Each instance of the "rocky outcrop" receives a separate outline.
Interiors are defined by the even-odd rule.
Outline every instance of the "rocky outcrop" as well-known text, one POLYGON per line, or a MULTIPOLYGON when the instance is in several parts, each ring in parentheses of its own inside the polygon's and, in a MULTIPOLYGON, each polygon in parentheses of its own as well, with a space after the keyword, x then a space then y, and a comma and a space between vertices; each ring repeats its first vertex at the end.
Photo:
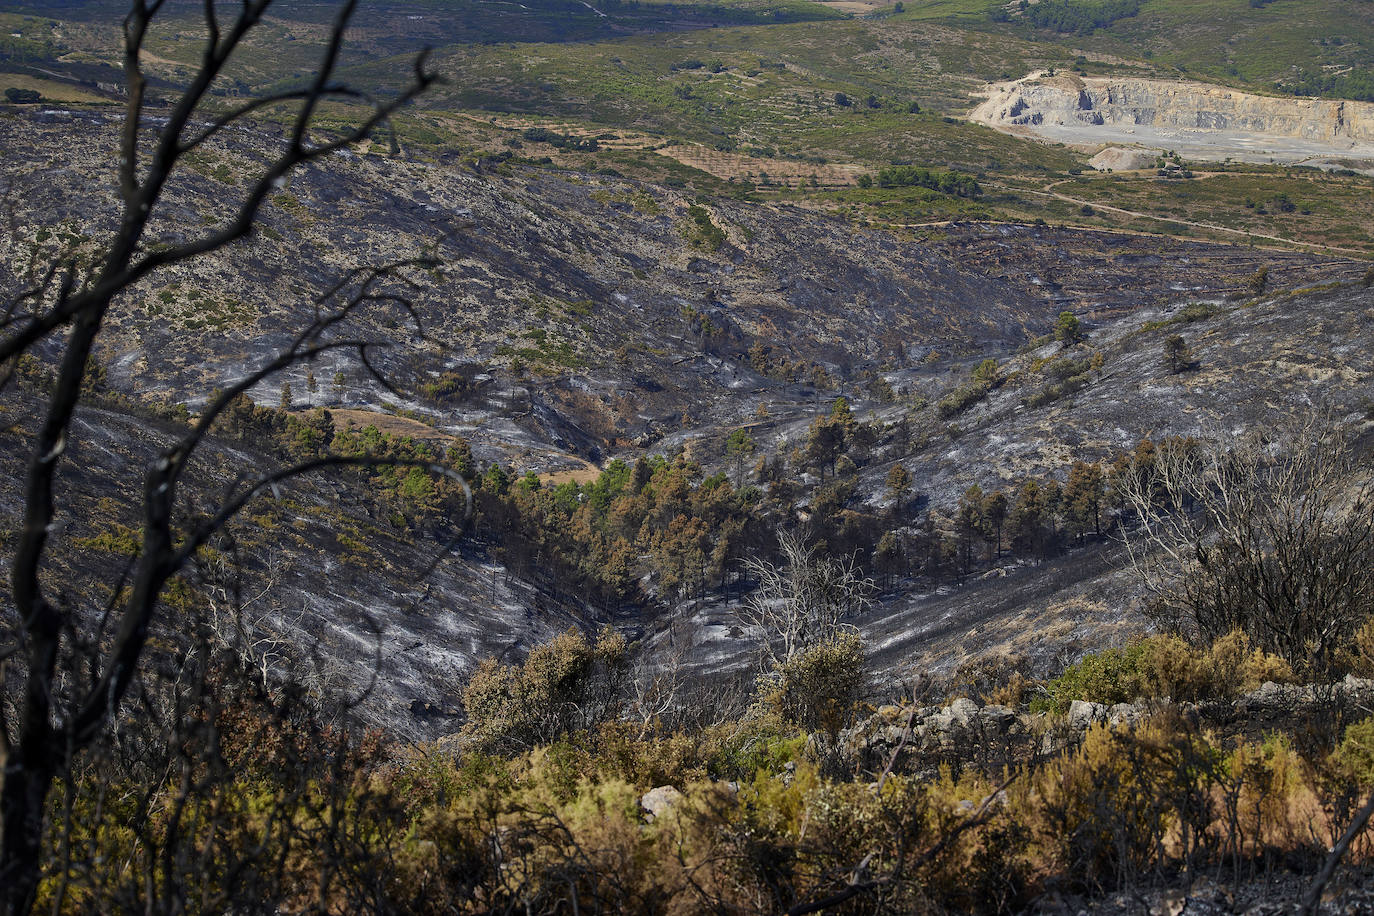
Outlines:
POLYGON ((934 764, 955 759, 976 759, 994 765, 1007 762, 1019 755, 1018 751, 1030 749, 1043 729, 1045 717, 1018 713, 1009 707, 994 704, 980 705, 968 698, 960 698, 945 706, 915 707, 882 706, 874 715, 840 735, 840 747, 847 756, 863 760, 870 766, 881 767, 896 755, 904 766, 934 764))
POLYGON ((973 118, 988 123, 1007 123, 1020 126, 1044 124, 1130 125, 1213 131, 1229 130, 1323 141, 1338 147, 1374 141, 1374 104, 1354 101, 1265 97, 1203 83, 1144 79, 1057 77, 1036 77, 998 85, 987 100, 975 110, 973 118))
POLYGON ((986 100, 971 112, 972 119, 1009 132, 1035 134, 1060 141, 1084 144, 1129 141, 1148 146, 1183 147, 1192 159, 1257 158, 1297 161, 1321 155, 1374 160, 1374 104, 1340 100, 1267 97, 1198 82, 1098 77, 1032 75, 1019 80, 992 85, 986 100))
POLYGON ((896 755, 901 766, 919 768, 955 759, 999 766, 1027 752, 1052 753, 1076 745, 1090 728, 1102 722, 1118 728, 1135 724, 1153 712, 1172 709, 1192 721, 1216 727, 1269 727, 1310 715, 1321 709, 1367 707, 1374 702, 1374 680, 1347 677, 1341 682, 1318 685, 1294 685, 1269 682, 1232 702, 1171 704, 1168 699, 1110 705, 1074 699, 1063 715, 1018 711, 999 704, 980 705, 969 698, 959 698, 944 706, 914 707, 883 706, 867 719, 840 734, 840 747, 848 756, 882 767, 896 755))

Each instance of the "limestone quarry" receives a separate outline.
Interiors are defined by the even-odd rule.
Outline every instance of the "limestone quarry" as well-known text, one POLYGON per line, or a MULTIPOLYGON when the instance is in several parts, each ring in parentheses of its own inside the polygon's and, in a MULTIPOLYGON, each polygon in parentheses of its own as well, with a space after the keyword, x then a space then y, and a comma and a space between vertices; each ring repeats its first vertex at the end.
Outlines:
POLYGON ((1249 162, 1308 165, 1325 168, 1349 168, 1374 174, 1374 104, 1340 100, 1266 97, 1203 83, 1171 80, 1060 75, 1037 72, 1021 79, 990 85, 986 99, 971 112, 971 119, 1007 133, 1052 141, 1090 150, 1108 147, 1102 168, 1140 167, 1139 151, 1171 151, 1189 159, 1209 161, 1236 160, 1249 162))

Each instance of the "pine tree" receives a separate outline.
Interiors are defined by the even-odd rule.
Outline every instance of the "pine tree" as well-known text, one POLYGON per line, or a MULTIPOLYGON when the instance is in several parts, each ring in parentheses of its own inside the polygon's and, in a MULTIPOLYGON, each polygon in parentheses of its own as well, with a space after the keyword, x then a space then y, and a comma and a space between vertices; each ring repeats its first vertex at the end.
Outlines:
POLYGON ((911 485, 911 474, 901 463, 896 463, 891 468, 886 479, 886 486, 893 500, 892 512, 895 519, 901 517, 906 498, 906 494, 911 485))
POLYGON ((1068 516, 1080 541, 1089 528, 1100 536, 1100 509, 1105 490, 1104 475, 1099 464, 1075 461, 1070 469, 1064 499, 1068 516))
POLYGON ((1080 320, 1071 312, 1063 310, 1058 317, 1054 330, 1055 339, 1066 346, 1071 346, 1082 340, 1083 336, 1080 320))

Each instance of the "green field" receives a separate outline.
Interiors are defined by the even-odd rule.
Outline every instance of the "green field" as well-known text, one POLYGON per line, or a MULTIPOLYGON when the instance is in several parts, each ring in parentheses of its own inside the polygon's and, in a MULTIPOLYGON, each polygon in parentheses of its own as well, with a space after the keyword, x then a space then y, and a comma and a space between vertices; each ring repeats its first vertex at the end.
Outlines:
POLYGON ((1258 91, 1276 91, 1276 82, 1291 79, 1299 68, 1312 71, 1354 69, 1367 71, 1374 63, 1374 3, 1369 0, 1271 0, 1255 6, 1247 0, 1146 0, 1138 13, 1086 34, 1063 34, 1028 26, 1012 4, 1010 22, 993 23, 987 10, 999 5, 979 0, 911 0, 896 20, 929 22, 935 21, 1012 37, 1054 42, 1093 58, 1103 55, 1147 61, 1164 73, 1241 86, 1258 91))

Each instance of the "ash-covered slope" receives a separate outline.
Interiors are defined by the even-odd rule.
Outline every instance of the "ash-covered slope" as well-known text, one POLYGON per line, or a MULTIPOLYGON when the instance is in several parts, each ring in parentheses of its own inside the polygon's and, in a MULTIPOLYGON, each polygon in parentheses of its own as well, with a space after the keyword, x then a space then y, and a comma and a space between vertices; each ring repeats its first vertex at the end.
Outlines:
MULTIPOLYGON (((1039 475, 1062 476, 1070 459, 1113 458, 1146 437, 1195 436, 1221 446, 1246 430, 1272 428, 1287 414, 1324 411, 1350 435, 1361 436, 1364 460, 1370 459, 1368 434, 1374 427, 1374 372, 1366 356, 1374 346, 1374 289, 1357 283, 1331 289, 1212 304, 1202 310, 1186 299, 1103 324, 1070 358, 1092 349, 1104 354, 1103 366, 1081 389, 1032 408, 1036 395, 1059 382, 1031 366, 1057 355, 1058 343, 1023 354, 1003 366, 1011 381, 958 421, 964 429, 955 442, 945 438, 908 463, 915 479, 950 501, 972 482, 991 489, 1039 475), (1164 340, 1176 334, 1185 338, 1195 365, 1173 373, 1164 354, 1164 340)), ((949 664, 965 654, 999 648, 1051 652, 1068 639, 1107 640, 1121 623, 1133 623, 1135 596, 1123 551, 1109 538, 1041 566, 1014 565, 986 573, 974 584, 946 595, 899 597, 871 622, 870 637, 883 646, 879 656, 891 665, 949 664)), ((876 471, 870 474, 871 493, 880 486, 876 471)))
MULTIPOLYGON (((871 370, 944 354, 998 354, 1045 330, 1062 309, 1113 315, 1156 302, 1177 290, 1230 291, 1264 259, 1287 286, 1351 273, 1349 263, 1156 238, 1019 226, 957 226, 904 238, 805 209, 717 199, 607 176, 518 167, 347 154, 301 172, 269 201, 256 236, 247 244, 159 273, 122 301, 101 356, 114 385, 193 404, 288 341, 313 311, 313 297, 352 269, 430 253, 444 264, 412 294, 423 334, 401 312, 376 310, 357 322, 356 331, 390 345, 377 352, 378 365, 407 393, 456 366, 484 378, 448 400, 414 396, 407 406, 449 431, 473 431, 463 415, 517 419, 535 440, 564 443, 591 458, 631 442, 643 445, 680 426, 684 412, 698 422, 725 422, 754 409, 738 393, 777 385, 757 373, 762 368, 780 379, 809 380, 817 363, 840 388, 871 370)), ((39 112, 0 121, 0 143, 11 152, 0 168, 12 189, 14 220, 0 234, 7 287, 64 245, 92 251, 113 222, 115 124, 98 112, 39 112)), ((149 242, 188 238, 231 213, 245 174, 279 139, 270 128, 237 132, 192 160, 193 173, 171 190, 169 213, 149 242)), ((312 367, 320 384, 312 392, 302 369, 288 377, 298 406, 373 407, 395 399, 347 361, 326 359, 312 367)), ((275 404, 278 390, 264 385, 255 396, 275 404)))
MULTIPOLYGON (((327 359, 289 375, 293 408, 319 404, 363 420, 404 408, 440 441, 458 432, 472 440, 479 462, 499 459, 515 472, 547 469, 559 457, 658 452, 692 438, 711 442, 766 403, 771 431, 761 444, 779 455, 791 449, 820 398, 793 381, 824 369, 825 395, 860 396, 870 371, 887 372, 903 391, 924 390, 933 400, 970 357, 1007 356, 1067 308, 1104 327, 1186 295, 1222 298, 1262 265, 1281 288, 1358 277, 1365 265, 1304 255, 1031 226, 954 225, 898 236, 799 208, 715 199, 605 176, 487 163, 422 161, 354 153, 302 172, 272 198, 253 241, 157 275, 122 301, 101 355, 112 387, 194 404, 286 343, 313 311, 312 296, 353 268, 433 252, 444 265, 413 294, 423 335, 394 310, 369 311, 351 330, 388 344, 376 362, 407 394, 400 402, 353 365, 327 359), (462 384, 424 388, 456 368, 462 384)), ((517 652, 568 624, 595 627, 605 615, 507 576, 471 543, 422 577, 444 538, 393 531, 361 481, 329 479, 300 485, 252 514, 245 530, 253 575, 273 582, 267 625, 287 638, 320 636, 320 657, 342 684, 363 684, 380 663, 380 681, 363 712, 370 721, 413 734, 443 727, 410 712, 413 703, 450 709, 466 669, 481 655, 517 652)), ((34 112, 0 121, 13 212, 0 237, 7 288, 59 249, 94 252, 112 222, 114 126, 98 113, 34 112)), ((1072 445, 1109 446, 1149 430, 1131 387, 1114 388, 1113 374, 1151 351, 1122 337, 1098 382, 1125 434, 1095 432, 1103 422, 1016 408, 1006 384, 953 428, 918 410, 912 421, 931 433, 917 453, 890 453, 863 470, 860 500, 878 501, 885 461, 907 460, 930 503, 948 502, 970 482, 1045 468, 1072 445), (1052 415, 1053 435, 1025 423, 1052 415)), ((85 413, 63 484, 74 496, 62 525, 74 597, 92 603, 95 579, 118 563, 116 519, 132 526, 137 473, 170 431, 118 410, 85 413)), ((171 218, 156 227, 151 244, 192 236, 231 211, 248 166, 277 140, 265 129, 237 132, 193 161, 195 172, 171 191, 171 218)), ((899 670, 921 651, 944 651, 965 626, 959 607, 973 592, 950 593, 948 606, 919 603, 926 585, 912 580, 867 624, 885 670, 899 670), (912 622, 931 615, 952 620, 939 641, 912 622)), ((708 606, 626 608, 621 624, 666 627, 687 616, 720 618, 693 637, 706 664, 741 658, 748 646, 730 636, 730 609, 708 606)), ((0 508, 14 520, 23 442, 38 410, 32 398, 6 401, 9 470, 0 508)), ((272 460, 234 443, 219 443, 198 478, 208 493, 272 460)), ((1218 409, 1243 401, 1258 376, 1217 381, 1218 409)), ((1280 327, 1302 349, 1315 324, 1280 327)), ((254 394, 272 404, 280 397, 275 380, 254 394)), ((1003 624, 996 618, 978 632, 991 639, 1003 624)), ((893 420, 908 404, 874 408, 893 420)), ((1063 580, 1095 588, 1086 571, 1063 580)), ((1143 380, 1159 366, 1139 362, 1143 380)))
MULTIPOLYGON (((975 483, 986 491, 1011 490, 1030 479, 1064 478, 1072 460, 1107 461, 1132 450, 1141 439, 1192 435, 1219 446, 1247 430, 1280 427, 1282 417, 1317 410, 1359 439, 1362 458, 1369 460, 1374 420, 1374 375, 1366 356, 1374 346, 1374 288, 1355 282, 1323 289, 1279 292, 1265 297, 1203 300, 1180 296, 1169 303, 1101 323, 1073 348, 1052 341, 1009 358, 999 366, 1002 383, 982 402, 951 420, 942 420, 932 406, 909 417, 911 448, 894 441, 859 476, 854 502, 884 509, 891 504, 885 481, 894 462, 909 469, 915 487, 946 526, 963 491, 975 483), (1163 351, 1166 338, 1181 335, 1194 358, 1191 368, 1173 372, 1163 351), (1067 387, 1055 371, 1057 361, 1090 362, 1097 353, 1102 364, 1067 387)), ((947 672, 972 656, 995 652, 1019 653, 1044 666, 1060 656, 1118 640, 1142 627, 1138 588, 1119 540, 1108 532, 1049 560, 1008 557, 978 570, 962 585, 919 577, 901 581, 856 623, 870 646, 881 683, 891 685, 932 672, 947 672)), ((745 662, 753 648, 733 606, 711 603, 692 610, 689 619, 696 632, 695 663, 712 669, 745 662)), ((951 381, 913 372, 890 375, 894 383, 937 393, 951 381)), ((879 418, 896 421, 903 411, 871 404, 879 418)))
MULTIPOLYGON (((174 582, 154 626, 153 647, 159 653, 195 635, 193 628, 212 621, 225 644, 236 644, 240 634, 252 643, 252 655, 279 676, 287 672, 309 689, 362 700, 352 712, 363 724, 406 737, 434 736, 447 730, 464 678, 477 658, 525 651, 571 626, 596 628, 600 615, 572 599, 555 600, 506 573, 471 535, 456 539, 457 528, 421 532, 397 528, 380 512, 366 476, 327 473, 298 478, 255 500, 185 578, 190 589, 174 582), (241 614, 233 609, 235 592, 242 603, 241 614)), ((146 467, 185 430, 172 423, 117 404, 81 409, 59 469, 56 516, 49 550, 55 556, 51 592, 83 622, 98 620, 112 585, 137 547, 140 487, 146 467)), ((22 523, 21 487, 28 443, 41 405, 35 391, 10 385, 0 400, 0 522, 8 530, 22 523)), ((243 482, 284 461, 239 441, 211 438, 199 451, 186 484, 192 510, 207 509, 243 482)))

